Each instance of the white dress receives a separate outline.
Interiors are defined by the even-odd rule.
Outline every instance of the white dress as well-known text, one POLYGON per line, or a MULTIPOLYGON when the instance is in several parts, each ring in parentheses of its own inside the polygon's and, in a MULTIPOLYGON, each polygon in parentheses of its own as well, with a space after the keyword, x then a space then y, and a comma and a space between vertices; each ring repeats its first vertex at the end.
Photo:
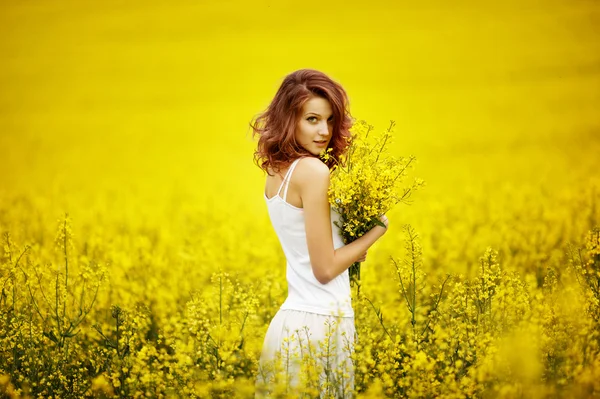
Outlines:
MULTIPOLYGON (((281 393, 295 393, 301 398, 305 392, 312 398, 316 395, 340 398, 351 398, 354 385, 354 371, 351 356, 354 350, 355 335, 354 314, 351 304, 351 295, 348 269, 326 284, 319 283, 313 273, 307 246, 303 210, 286 202, 287 190, 294 169, 302 157, 292 163, 276 195, 266 199, 270 218, 286 257, 286 277, 288 284, 288 296, 270 323, 264 340, 256 383, 256 398, 262 398, 281 393), (279 195, 284 187, 283 198, 279 195)), ((339 216, 331 207, 332 235, 335 250, 344 245, 338 227, 333 223, 339 216)))

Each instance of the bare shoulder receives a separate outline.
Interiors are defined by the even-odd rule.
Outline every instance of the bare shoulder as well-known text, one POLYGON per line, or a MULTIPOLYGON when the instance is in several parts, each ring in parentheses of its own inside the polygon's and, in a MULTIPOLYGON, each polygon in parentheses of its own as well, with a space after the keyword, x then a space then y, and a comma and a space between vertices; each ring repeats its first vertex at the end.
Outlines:
POLYGON ((329 169, 320 159, 312 157, 307 157, 300 160, 297 164, 295 173, 298 175, 298 180, 301 184, 308 182, 315 182, 317 181, 322 182, 324 181, 329 182, 330 173, 329 169))

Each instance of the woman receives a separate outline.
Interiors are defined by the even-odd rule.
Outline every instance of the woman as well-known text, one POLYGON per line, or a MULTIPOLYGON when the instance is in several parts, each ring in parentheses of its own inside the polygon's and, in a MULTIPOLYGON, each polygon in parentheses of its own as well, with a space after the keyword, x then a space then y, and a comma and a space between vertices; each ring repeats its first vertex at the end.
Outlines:
POLYGON ((354 385, 354 373, 351 358, 355 338, 354 315, 352 307, 348 269, 352 263, 365 260, 368 248, 387 231, 387 217, 380 216, 385 227, 377 226, 352 243, 345 245, 334 222, 340 217, 328 204, 329 171, 346 151, 352 121, 347 110, 348 98, 343 88, 323 73, 312 69, 303 69, 294 72, 286 77, 267 110, 257 118, 252 128, 259 139, 254 161, 268 174, 264 194, 270 218, 287 260, 286 275, 288 286, 288 296, 270 323, 263 344, 256 385, 256 397, 269 396, 279 390, 339 397, 351 397, 354 385), (331 158, 326 164, 318 156, 329 148, 331 158))

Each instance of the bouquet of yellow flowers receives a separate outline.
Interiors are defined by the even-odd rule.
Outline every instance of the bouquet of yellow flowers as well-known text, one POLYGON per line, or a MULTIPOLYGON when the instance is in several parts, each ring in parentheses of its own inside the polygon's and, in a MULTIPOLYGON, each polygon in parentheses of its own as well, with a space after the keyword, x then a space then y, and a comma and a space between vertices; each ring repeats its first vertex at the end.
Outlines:
MULTIPOLYGON (((367 232, 376 225, 386 226, 380 221, 380 216, 386 213, 395 205, 400 202, 408 203, 411 194, 418 188, 424 185, 424 181, 416 177, 409 185, 403 184, 407 172, 416 159, 414 156, 404 157, 394 157, 389 152, 394 122, 390 122, 390 127, 382 133, 373 132, 373 126, 369 125, 363 120, 359 120, 353 125, 346 155, 341 157, 332 169, 328 198, 331 205, 340 215, 340 223, 334 222, 340 230, 345 244, 352 242, 367 232)), ((355 262, 349 269, 350 280, 353 284, 360 280, 360 262, 355 262)), ((321 158, 326 162, 330 157, 330 149, 321 153, 321 158)))

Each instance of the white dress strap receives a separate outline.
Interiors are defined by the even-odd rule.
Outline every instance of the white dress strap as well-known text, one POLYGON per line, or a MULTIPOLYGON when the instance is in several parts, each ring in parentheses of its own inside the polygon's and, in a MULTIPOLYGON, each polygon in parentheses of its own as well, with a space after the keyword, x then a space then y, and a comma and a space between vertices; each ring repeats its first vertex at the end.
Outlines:
POLYGON ((284 178, 279 190, 284 186, 285 185, 283 200, 286 201, 289 184, 294 169, 301 158, 298 158, 292 163, 287 172, 284 178))
POLYGON ((280 193, 282 189, 283 188, 285 183, 288 178, 289 175, 291 170, 291 164, 287 171, 283 178, 283 179, 277 192, 276 195, 280 195, 280 193))

